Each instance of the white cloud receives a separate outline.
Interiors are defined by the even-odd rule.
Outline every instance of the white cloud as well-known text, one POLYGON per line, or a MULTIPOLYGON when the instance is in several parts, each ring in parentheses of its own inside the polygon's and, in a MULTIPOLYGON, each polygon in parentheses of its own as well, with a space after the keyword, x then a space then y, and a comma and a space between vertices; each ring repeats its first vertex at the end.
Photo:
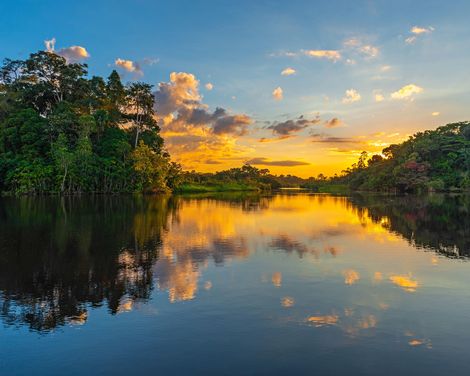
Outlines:
POLYGON ((379 93, 376 93, 374 97, 375 98, 375 102, 378 102, 376 103, 384 101, 385 98, 384 98, 383 94, 379 93))
POLYGON ((377 57, 379 53, 379 49, 377 47, 370 45, 365 45, 361 47, 360 47, 359 51, 368 57, 374 58, 372 57, 377 57))
POLYGON ((432 27, 425 27, 413 26, 410 31, 412 31, 410 32, 417 35, 422 34, 426 34, 430 33, 434 31, 434 28, 432 27))
POLYGON ((391 70, 393 68, 389 65, 384 65, 380 67, 380 71, 382 72, 386 72, 391 70))
POLYGON ((45 46, 47 52, 54 53, 65 58, 68 63, 75 63, 90 57, 90 55, 84 47, 80 46, 72 46, 61 49, 57 51, 55 49, 56 39, 52 37, 52 39, 44 41, 45 46))
POLYGON ((90 57, 89 53, 88 52, 84 47, 80 46, 70 46, 72 47, 63 48, 57 52, 57 54, 63 57, 68 61, 66 62, 77 62, 86 58, 90 57))
POLYGON ((432 112, 431 115, 436 117, 437 116, 441 115, 440 114, 440 112, 436 111, 437 112, 432 112))
POLYGON ((356 102, 361 100, 361 95, 354 89, 353 89, 346 90, 345 95, 345 96, 342 100, 343 103, 347 104, 356 102))
POLYGON ((283 99, 283 91, 281 87, 278 87, 273 90, 272 95, 275 100, 279 101, 283 99))
POLYGON ((380 52, 379 48, 370 44, 368 44, 364 43, 361 39, 355 37, 347 40, 343 43, 344 47, 345 47, 365 56, 367 58, 374 58, 378 56, 380 52))
POLYGON ((296 72, 296 70, 290 67, 286 68, 281 72, 281 75, 285 76, 289 76, 295 74, 296 72))
POLYGON ((392 99, 396 99, 400 100, 405 99, 405 100, 409 99, 413 99, 413 94, 418 94, 424 91, 424 89, 414 84, 409 84, 404 86, 395 92, 392 93, 391 96, 392 99))
POLYGON ((413 26, 410 31, 413 35, 405 39, 406 44, 411 44, 415 43, 420 35, 428 34, 432 33, 435 29, 432 27, 425 27, 413 26))
POLYGON ((46 49, 47 52, 54 52, 55 48, 56 39, 54 38, 53 38, 49 40, 45 40, 44 42, 46 49))
POLYGON ((143 72, 141 68, 139 63, 135 61, 122 59, 118 57, 115 61, 115 66, 116 66, 130 73, 134 73, 141 76, 143 75, 143 72))
POLYGON ((337 61, 341 59, 341 54, 339 51, 335 50, 302 50, 302 53, 307 56, 317 58, 322 58, 336 62, 337 61))
POLYGON ((210 91, 213 90, 213 86, 214 87, 212 83, 208 82, 210 83, 206 83, 205 86, 206 90, 210 91))

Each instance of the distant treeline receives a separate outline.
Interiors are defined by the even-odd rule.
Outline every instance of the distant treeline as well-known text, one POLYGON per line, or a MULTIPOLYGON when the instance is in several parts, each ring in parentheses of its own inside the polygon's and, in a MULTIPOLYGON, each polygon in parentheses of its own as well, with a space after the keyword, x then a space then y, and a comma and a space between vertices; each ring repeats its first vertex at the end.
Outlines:
POLYGON ((328 177, 322 174, 305 179, 292 175, 273 175, 266 169, 259 169, 249 165, 215 173, 183 172, 181 190, 196 192, 232 190, 260 190, 298 187, 320 192, 344 193, 350 191, 418 192, 435 191, 463 191, 470 190, 470 121, 445 125, 436 129, 417 133, 401 144, 390 145, 379 154, 370 155, 365 151, 361 153, 358 161, 339 175, 328 177))
POLYGON ((30 55, 27 60, 5 60, 0 70, 0 192, 18 194, 99 192, 156 192, 172 190, 178 183, 181 171, 180 166, 171 162, 168 154, 163 150, 163 142, 154 115, 154 98, 151 85, 139 82, 123 85, 117 72, 113 71, 106 80, 100 77, 87 78, 87 66, 83 64, 69 63, 62 57, 50 52, 41 51, 30 55))
POLYGON ((352 190, 412 192, 435 191, 455 191, 470 190, 470 122, 460 122, 442 126, 436 129, 417 133, 406 141, 397 145, 391 145, 383 150, 381 155, 376 154, 369 157, 366 151, 362 153, 357 163, 345 170, 341 176, 331 179, 329 181, 346 185, 352 190))

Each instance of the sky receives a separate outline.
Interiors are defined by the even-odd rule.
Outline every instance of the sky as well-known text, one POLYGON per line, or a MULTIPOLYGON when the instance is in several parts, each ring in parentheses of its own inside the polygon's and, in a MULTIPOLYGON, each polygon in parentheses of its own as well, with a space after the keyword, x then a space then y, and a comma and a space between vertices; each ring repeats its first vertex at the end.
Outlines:
POLYGON ((191 1, 111 0, 79 1, 18 0, 1 3, 0 9, 0 58, 26 58, 32 52, 46 49, 53 50, 69 61, 87 63, 90 75, 108 76, 115 68, 125 82, 144 81, 154 85, 157 116, 166 145, 173 159, 189 170, 216 171, 248 163, 278 174, 294 174, 304 177, 335 174, 354 163, 362 150, 377 154, 389 144, 401 142, 416 132, 453 122, 470 120, 470 2, 466 0, 440 1, 385 0, 329 1, 297 0, 284 1, 208 0, 191 1))

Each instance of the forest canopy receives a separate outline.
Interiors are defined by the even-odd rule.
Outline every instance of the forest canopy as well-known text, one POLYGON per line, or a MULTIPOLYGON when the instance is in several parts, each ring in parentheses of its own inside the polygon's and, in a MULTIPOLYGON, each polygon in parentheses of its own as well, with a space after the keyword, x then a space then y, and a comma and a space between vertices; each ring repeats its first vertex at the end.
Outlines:
POLYGON ((0 191, 18 194, 102 192, 162 192, 172 190, 177 183, 181 168, 178 164, 171 162, 169 154, 165 151, 154 114, 154 98, 151 85, 140 82, 133 82, 124 86, 117 71, 113 71, 107 79, 95 76, 87 79, 87 64, 67 63, 64 58, 52 52, 38 51, 25 60, 5 60, 0 70, 0 191))

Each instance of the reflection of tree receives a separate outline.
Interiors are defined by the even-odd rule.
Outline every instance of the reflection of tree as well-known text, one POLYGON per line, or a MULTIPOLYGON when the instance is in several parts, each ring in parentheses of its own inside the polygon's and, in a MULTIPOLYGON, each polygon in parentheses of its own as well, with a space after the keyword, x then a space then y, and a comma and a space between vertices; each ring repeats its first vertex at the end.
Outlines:
POLYGON ((249 251, 244 239, 234 234, 225 234, 211 221, 206 221, 205 227, 201 227, 201 210, 185 211, 190 206, 203 204, 220 211, 222 205, 231 212, 235 206, 242 210, 258 210, 268 203, 259 197, 239 195, 233 202, 227 196, 216 203, 206 199, 163 196, 113 197, 106 196, 86 197, 4 199, 0 203, 0 318, 8 325, 27 325, 33 330, 46 331, 68 323, 81 324, 87 321, 89 308, 106 305, 111 314, 132 309, 134 302, 148 299, 154 286, 162 290, 168 290, 170 302, 191 299, 196 296, 201 268, 211 261, 220 266, 228 259, 247 256, 249 251))
POLYGON ((427 196, 392 196, 370 195, 354 195, 350 200, 353 206, 357 209, 359 214, 367 213, 375 222, 382 223, 389 230, 407 239, 415 246, 434 250, 448 257, 470 257, 470 196, 462 195, 441 195, 436 194, 427 196))
POLYGON ((174 203, 170 198, 164 197, 158 199, 105 197, 75 199, 71 198, 26 198, 19 200, 4 200, 0 206, 0 288, 2 293, 0 299, 1 315, 4 322, 11 325, 26 324, 33 330, 45 331, 68 322, 83 323, 87 317, 87 306, 101 306, 105 301, 111 313, 117 313, 125 303, 128 307, 133 300, 148 299, 152 286, 152 266, 157 258, 161 232, 164 228, 174 203))

